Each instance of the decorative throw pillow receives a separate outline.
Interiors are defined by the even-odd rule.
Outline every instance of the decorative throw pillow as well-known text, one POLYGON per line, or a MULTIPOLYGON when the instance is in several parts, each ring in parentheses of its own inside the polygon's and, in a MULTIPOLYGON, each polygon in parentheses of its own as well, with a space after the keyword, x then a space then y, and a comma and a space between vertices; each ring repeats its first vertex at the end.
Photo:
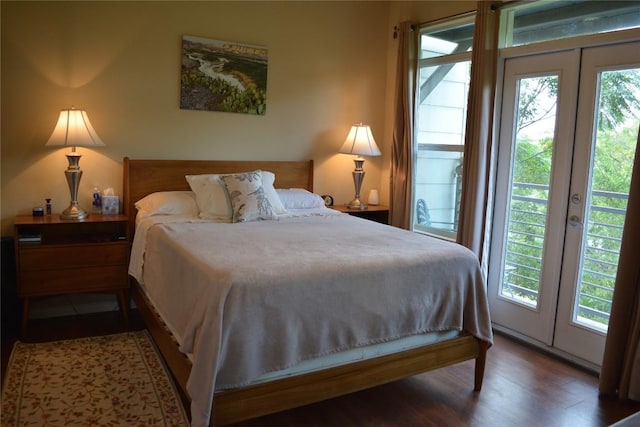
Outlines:
POLYGON ((261 171, 255 171, 240 174, 222 175, 221 179, 224 184, 231 203, 233 223, 263 220, 277 219, 278 217, 270 202, 266 196, 262 183, 262 176, 261 171))
POLYGON ((204 174, 202 175, 187 175, 186 179, 195 195, 198 208, 200 212, 199 216, 204 219, 230 219, 232 214, 229 200, 226 191, 218 174, 204 174))
MULTIPOLYGON (((228 174, 203 174, 201 175, 187 175, 186 179, 190 187, 195 194, 200 217, 204 219, 231 219, 232 215, 232 210, 230 201, 225 187, 222 181, 221 177, 228 174)), ((262 185, 267 198, 278 215, 287 213, 274 188, 275 176, 272 172, 265 171, 261 171, 262 185)))

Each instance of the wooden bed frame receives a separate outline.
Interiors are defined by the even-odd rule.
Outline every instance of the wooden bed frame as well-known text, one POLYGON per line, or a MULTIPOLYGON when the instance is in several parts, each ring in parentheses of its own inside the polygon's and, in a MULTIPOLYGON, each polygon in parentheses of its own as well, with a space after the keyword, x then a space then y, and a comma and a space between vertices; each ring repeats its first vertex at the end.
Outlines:
MULTIPOLYGON (((474 391, 481 391, 488 344, 468 334, 464 333, 458 337, 417 348, 306 374, 299 375, 232 390, 215 393, 213 415, 210 425, 215 426, 232 423, 324 400, 475 358, 475 370, 474 391)), ((124 213, 128 216, 130 237, 134 234, 136 209, 134 203, 146 195, 157 191, 190 190, 184 175, 192 174, 241 172, 260 169, 274 172, 276 176, 275 187, 280 188, 304 188, 313 191, 313 162, 240 161, 136 160, 124 158, 123 164, 124 168, 124 213)), ((186 385, 191 367, 189 359, 179 351, 177 344, 136 280, 131 278, 132 296, 139 311, 183 394, 188 397, 186 385)))

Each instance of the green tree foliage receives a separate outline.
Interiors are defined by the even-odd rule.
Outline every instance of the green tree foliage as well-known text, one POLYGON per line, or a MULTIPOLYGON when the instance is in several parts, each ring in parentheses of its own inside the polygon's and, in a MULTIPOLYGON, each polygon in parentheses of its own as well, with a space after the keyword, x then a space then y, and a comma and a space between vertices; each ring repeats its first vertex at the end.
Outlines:
MULTIPOLYGON (((598 124, 600 130, 612 130, 623 125, 627 117, 636 115, 640 109, 640 71, 633 69, 628 70, 602 72, 600 80, 600 108, 598 114, 598 124)), ((533 79, 524 79, 520 82, 518 114, 516 128, 518 133, 527 127, 547 117, 555 111, 556 103, 543 107, 539 102, 542 94, 556 100, 558 92, 558 79, 555 75, 533 79)))
POLYGON ((636 115, 640 108, 640 72, 637 70, 624 70, 620 71, 611 71, 602 73, 601 82, 599 120, 599 129, 604 130, 612 130, 622 125, 628 116, 636 115))
POLYGON ((542 95, 546 98, 553 99, 557 99, 558 79, 556 76, 551 76, 532 79, 524 79, 520 81, 518 97, 519 102, 516 129, 516 134, 518 134, 524 129, 548 117, 555 112, 556 103, 554 102, 543 107, 540 102, 542 95))

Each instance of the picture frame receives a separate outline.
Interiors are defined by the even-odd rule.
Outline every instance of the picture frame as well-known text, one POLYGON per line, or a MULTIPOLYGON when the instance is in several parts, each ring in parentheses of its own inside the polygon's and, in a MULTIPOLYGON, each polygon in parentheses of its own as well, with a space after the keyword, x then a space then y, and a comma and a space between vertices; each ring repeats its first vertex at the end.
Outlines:
POLYGON ((262 115, 266 114, 266 101, 268 58, 268 51, 266 47, 185 35, 182 40, 181 88, 180 109, 215 111, 262 115))

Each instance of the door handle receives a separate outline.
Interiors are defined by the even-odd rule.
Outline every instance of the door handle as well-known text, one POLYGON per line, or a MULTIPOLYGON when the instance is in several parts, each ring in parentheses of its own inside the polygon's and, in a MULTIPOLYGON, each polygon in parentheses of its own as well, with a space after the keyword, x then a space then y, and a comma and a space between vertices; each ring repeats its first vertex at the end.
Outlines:
POLYGON ((575 215, 573 215, 569 217, 569 224, 574 227, 577 228, 582 228, 583 224, 582 223, 581 218, 575 215))

